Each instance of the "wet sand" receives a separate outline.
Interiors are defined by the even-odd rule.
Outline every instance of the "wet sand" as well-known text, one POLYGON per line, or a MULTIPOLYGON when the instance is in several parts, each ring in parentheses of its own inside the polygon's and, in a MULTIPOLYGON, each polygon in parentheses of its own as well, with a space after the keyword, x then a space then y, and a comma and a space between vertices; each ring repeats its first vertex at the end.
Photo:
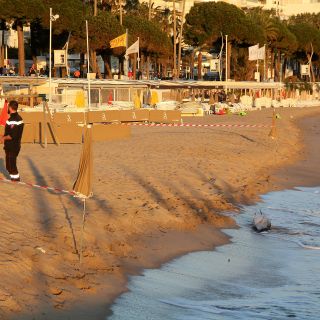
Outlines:
MULTIPOLYGON (((300 109, 278 109, 282 119, 278 121, 278 137, 274 141, 268 136, 269 128, 134 128, 131 139, 99 143, 94 146, 94 164, 95 168, 94 197, 88 201, 88 213, 85 229, 83 265, 79 266, 79 256, 82 204, 76 199, 26 187, 1 183, 2 200, 0 215, 1 219, 0 268, 0 319, 104 319, 114 298, 126 290, 127 275, 138 273, 143 268, 153 268, 175 257, 191 251, 208 250, 228 242, 229 238, 220 229, 236 227, 235 222, 223 215, 223 210, 237 209, 238 205, 251 203, 257 200, 259 195, 267 191, 297 185, 291 178, 297 176, 293 164, 297 165, 304 185, 315 184, 317 177, 311 172, 319 172, 316 160, 304 161, 315 157, 319 128, 320 110, 316 108, 300 109), (307 167, 309 174, 303 172, 307 167), (275 174, 277 168, 283 168, 275 174)), ((23 180, 61 188, 71 188, 76 174, 81 147, 77 145, 50 146, 46 151, 38 145, 24 145, 19 160, 19 167, 23 180)), ((209 123, 228 123, 271 124, 272 110, 252 111, 247 117, 231 116, 208 116, 204 118, 186 118, 184 122, 209 123)), ((0 158, 0 170, 5 173, 3 162, 0 158)))

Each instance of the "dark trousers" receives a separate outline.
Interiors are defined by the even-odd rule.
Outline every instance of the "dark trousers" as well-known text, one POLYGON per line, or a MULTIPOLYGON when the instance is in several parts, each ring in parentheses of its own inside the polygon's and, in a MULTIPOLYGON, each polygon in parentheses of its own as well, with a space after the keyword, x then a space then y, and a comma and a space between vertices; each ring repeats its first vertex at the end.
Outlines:
POLYGON ((11 180, 16 181, 20 181, 20 178, 19 173, 17 167, 17 159, 19 152, 20 151, 11 151, 5 150, 6 158, 6 168, 10 175, 11 180))

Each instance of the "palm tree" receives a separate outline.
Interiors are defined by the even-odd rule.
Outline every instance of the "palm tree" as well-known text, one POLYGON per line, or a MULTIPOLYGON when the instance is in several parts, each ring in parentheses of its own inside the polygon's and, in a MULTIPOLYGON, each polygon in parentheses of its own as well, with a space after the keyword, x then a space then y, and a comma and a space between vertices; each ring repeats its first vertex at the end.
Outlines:
POLYGON ((266 65, 269 65, 268 57, 271 56, 271 62, 270 60, 271 70, 275 62, 276 52, 278 58, 278 62, 276 65, 277 74, 280 67, 280 58, 281 54, 278 49, 276 51, 273 45, 277 40, 280 34, 278 19, 275 15, 275 11, 263 10, 260 6, 259 8, 255 8, 248 10, 247 14, 250 20, 261 27, 263 32, 263 38, 266 39, 266 65))

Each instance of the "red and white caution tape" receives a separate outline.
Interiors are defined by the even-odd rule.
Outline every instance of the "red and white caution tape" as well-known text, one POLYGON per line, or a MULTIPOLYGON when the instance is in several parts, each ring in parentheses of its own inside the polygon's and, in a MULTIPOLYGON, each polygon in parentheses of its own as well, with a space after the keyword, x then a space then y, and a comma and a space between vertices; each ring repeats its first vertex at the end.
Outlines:
POLYGON ((1 177, 0 176, 0 181, 12 184, 16 184, 20 185, 27 186, 34 188, 51 191, 56 193, 60 193, 67 194, 73 196, 77 195, 76 194, 74 191, 70 191, 57 188, 50 187, 46 186, 42 186, 35 184, 25 182, 17 181, 12 181, 8 179, 1 177))
POLYGON ((180 123, 121 123, 122 125, 127 126, 148 127, 201 127, 205 128, 216 127, 226 127, 231 128, 229 127, 242 128, 270 128, 270 125, 256 124, 202 124, 184 123, 186 124, 180 123))

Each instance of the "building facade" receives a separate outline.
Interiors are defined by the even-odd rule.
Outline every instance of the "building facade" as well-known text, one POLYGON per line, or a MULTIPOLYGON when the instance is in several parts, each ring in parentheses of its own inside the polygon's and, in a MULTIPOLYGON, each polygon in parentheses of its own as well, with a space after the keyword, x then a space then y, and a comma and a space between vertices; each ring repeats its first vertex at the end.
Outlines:
MULTIPOLYGON (((302 13, 320 13, 320 0, 225 0, 224 2, 236 5, 240 7, 262 7, 266 9, 272 9, 276 10, 280 17, 286 18, 292 15, 296 15, 302 13)), ((185 0, 185 14, 187 14, 195 3, 200 3, 214 1, 216 2, 221 0, 185 0)), ((172 9, 173 4, 173 0, 153 0, 154 7, 160 6, 159 7, 172 9)), ((177 11, 182 11, 182 0, 176 0, 176 7, 177 11)), ((141 2, 147 2, 146 0, 142 0, 141 2)))

